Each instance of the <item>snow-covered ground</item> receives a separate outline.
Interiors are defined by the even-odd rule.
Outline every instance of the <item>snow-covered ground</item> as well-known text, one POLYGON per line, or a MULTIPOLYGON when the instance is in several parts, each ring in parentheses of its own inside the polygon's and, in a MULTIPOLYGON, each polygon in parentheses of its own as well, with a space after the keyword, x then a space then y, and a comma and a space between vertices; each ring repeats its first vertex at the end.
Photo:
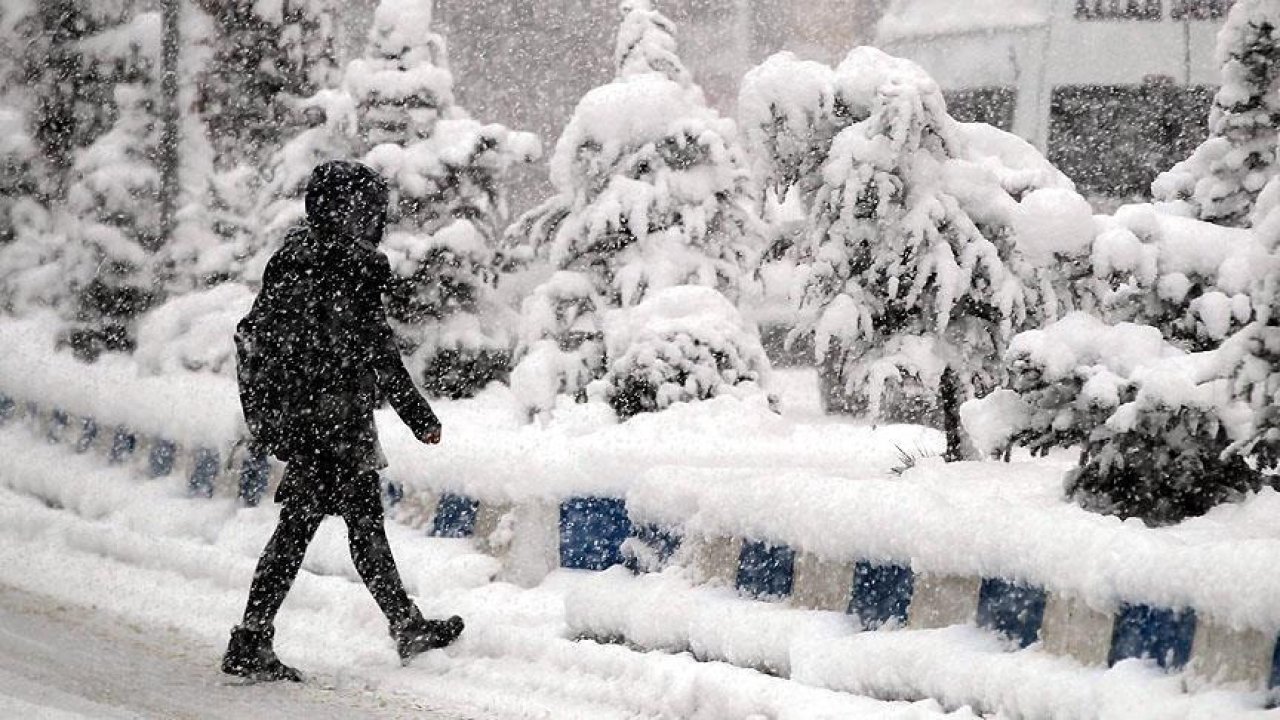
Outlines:
MULTIPOLYGON (((427 614, 458 612, 468 619, 468 630, 456 646, 401 668, 378 611, 359 583, 347 555, 342 522, 333 519, 323 526, 279 619, 277 647, 282 657, 312 674, 313 681, 300 689, 227 686, 215 667, 229 627, 237 620, 257 554, 273 526, 275 507, 242 509, 229 499, 187 500, 181 479, 143 480, 134 467, 105 467, 99 458, 38 440, 24 427, 14 423, 0 431, 0 630, 0 692, 0 714, 42 717, 280 717, 371 716, 376 717, 557 718, 931 718, 948 714, 935 702, 887 702, 808 686, 721 663, 699 663, 689 656, 637 652, 627 648, 569 639, 564 603, 588 577, 562 570, 531 590, 491 581, 497 561, 475 552, 468 541, 425 538, 420 532, 392 525, 392 542, 410 590, 427 614)), ((950 716, 973 717, 962 708, 950 716)))
MULTIPOLYGON (((1173 528, 1155 529, 1086 512, 1060 496, 1068 455, 1014 462, 942 465, 940 433, 913 426, 875 426, 822 415, 814 370, 782 370, 774 374, 781 416, 757 399, 724 397, 618 422, 599 403, 560 406, 550 418, 527 422, 513 393, 499 385, 472 401, 438 403, 445 443, 431 448, 414 441, 393 415, 378 416, 391 468, 408 493, 403 509, 438 492, 461 492, 484 503, 551 504, 579 494, 625 498, 632 519, 681 529, 689 538, 752 536, 839 561, 846 553, 930 572, 1011 578, 1079 597, 1108 614, 1119 601, 1194 608, 1228 625, 1266 631, 1280 621, 1272 568, 1280 534, 1271 521, 1280 495, 1270 490, 1173 528)), ((468 541, 427 538, 421 529, 393 526, 392 540, 410 591, 429 615, 463 614, 469 629, 458 646, 400 669, 382 619, 352 569, 340 520, 331 520, 318 536, 278 625, 280 655, 313 674, 317 683, 299 690, 298 709, 314 691, 342 702, 386 701, 385 714, 420 706, 463 717, 933 717, 945 711, 934 699, 911 705, 883 700, 934 698, 965 717, 971 705, 1024 717, 1125 718, 1126 702, 1141 702, 1146 718, 1244 717, 1259 712, 1261 695, 1230 689, 1184 693, 1185 674, 1165 675, 1137 660, 1109 670, 1079 665, 1036 648, 1010 654, 990 635, 970 625, 919 632, 855 633, 848 617, 739 598, 729 589, 692 587, 677 574, 637 577, 556 570, 533 589, 495 581, 501 564, 468 541), (690 650, 739 666, 574 639, 579 633, 690 650), (749 666, 790 674, 790 681, 748 670, 749 666)), ((47 632, 75 635, 59 618, 87 615, 93 628, 133 624, 148 634, 171 632, 191 686, 220 682, 216 662, 230 626, 237 620, 256 557, 271 531, 276 509, 249 509, 222 495, 212 501, 187 498, 184 473, 145 481, 142 460, 109 467, 100 455, 48 443, 27 420, 0 429, 0 589, 69 606, 47 632)), ((227 378, 190 372, 152 378, 123 363, 86 367, 47 352, 47 331, 30 322, 0 322, 0 392, 176 440, 185 448, 224 443, 239 433, 233 385, 227 378)), ((15 675, 0 695, 84 713, 46 692, 61 686, 15 675)), ((235 715, 221 685, 207 705, 209 717, 235 715)), ((177 661, 168 656, 132 659, 139 666, 177 661)))

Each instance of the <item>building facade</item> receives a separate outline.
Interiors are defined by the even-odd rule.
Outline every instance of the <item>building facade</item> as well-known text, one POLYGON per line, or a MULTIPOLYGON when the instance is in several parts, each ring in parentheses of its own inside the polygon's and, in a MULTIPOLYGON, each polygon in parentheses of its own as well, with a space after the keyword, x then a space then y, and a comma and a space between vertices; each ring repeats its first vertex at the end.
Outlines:
POLYGON ((947 96, 951 113, 961 119, 987 122, 1016 133, 1035 144, 1086 193, 1105 202, 1144 197, 1154 176, 1185 156, 1205 137, 1208 111, 1220 77, 1215 40, 1232 0, 970 0, 898 0, 891 5, 878 27, 876 44, 891 53, 915 60, 936 78, 947 96))

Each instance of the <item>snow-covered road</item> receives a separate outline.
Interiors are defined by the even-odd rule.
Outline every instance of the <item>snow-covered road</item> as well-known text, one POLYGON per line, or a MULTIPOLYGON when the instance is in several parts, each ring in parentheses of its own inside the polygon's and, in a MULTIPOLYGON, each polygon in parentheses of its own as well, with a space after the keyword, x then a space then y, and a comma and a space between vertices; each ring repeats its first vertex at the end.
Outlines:
MULTIPOLYGON (((341 522, 331 519, 321 530, 277 624, 280 656, 314 676, 304 687, 231 685, 215 670, 227 631, 239 614, 256 557, 274 522, 275 508, 241 509, 231 500, 187 500, 178 479, 145 480, 131 467, 105 467, 100 459, 44 442, 22 427, 0 428, 0 717, 195 717, 199 718, 322 717, 534 718, 565 719, 658 718, 816 720, 823 718, 884 718, 922 720, 949 715, 934 702, 888 702, 815 688, 720 663, 699 663, 687 655, 648 653, 567 638, 563 601, 582 581, 582 574, 562 570, 532 590, 490 581, 496 565, 464 541, 431 539, 407 528, 392 525, 390 537, 411 592, 428 615, 456 611, 468 619, 468 630, 457 645, 401 668, 377 610, 349 565, 341 522)), ((972 718, 965 708, 948 716, 972 718)))

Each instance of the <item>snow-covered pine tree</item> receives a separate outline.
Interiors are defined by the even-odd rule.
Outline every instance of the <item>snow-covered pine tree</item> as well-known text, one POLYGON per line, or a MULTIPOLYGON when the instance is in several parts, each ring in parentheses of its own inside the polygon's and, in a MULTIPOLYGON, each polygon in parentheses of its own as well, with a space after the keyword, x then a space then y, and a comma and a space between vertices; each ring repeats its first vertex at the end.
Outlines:
MULTIPOLYGON (((114 83, 132 81, 139 63, 130 36, 134 25, 127 21, 135 11, 133 0, 47 0, 26 7, 30 14, 23 18, 21 31, 24 41, 22 80, 33 100, 31 130, 43 159, 41 187, 54 201, 64 198, 71 179, 75 151, 88 145, 108 130, 112 125, 114 83)), ((22 10, 20 3, 8 11, 15 12, 22 10)))
POLYGON ((938 410, 932 399, 941 394, 942 421, 949 432, 949 457, 960 453, 955 394, 982 394, 996 384, 1003 347, 1014 330, 1052 316, 1071 304, 1053 267, 1086 251, 1094 234, 1088 205, 1028 147, 987 126, 962 126, 948 116, 939 87, 917 66, 870 48, 857 48, 836 69, 836 95, 855 121, 836 135, 813 200, 802 257, 811 264, 798 333, 814 331, 826 374, 839 378, 861 406, 880 416, 885 396, 906 395, 897 402, 924 401, 912 420, 938 410))
POLYGON ((1219 35, 1218 58, 1222 65, 1222 84, 1215 98, 1209 121, 1210 137, 1187 159, 1159 177, 1152 187, 1156 198, 1177 205, 1180 211, 1211 223, 1247 227, 1258 195, 1268 181, 1280 174, 1277 133, 1280 128, 1280 5, 1271 0, 1236 0, 1219 35))
MULTIPOLYGON (((766 233, 758 214, 759 199, 734 123, 710 108, 677 55, 672 23, 646 0, 625 0, 621 5, 623 20, 616 47, 617 75, 613 81, 586 93, 558 142, 550 165, 555 195, 519 219, 507 232, 507 243, 516 253, 546 261, 559 270, 579 273, 590 280, 592 293, 607 308, 629 308, 664 288, 692 284, 713 288, 736 300, 760 253, 766 233)), ((542 384, 563 386, 570 396, 580 392, 573 382, 542 384)), ((567 338, 556 338, 564 352, 576 352, 567 338)), ((524 358, 531 349, 522 344, 516 355, 524 358)), ((603 338, 603 326, 594 331, 603 338)))
POLYGON ((154 275, 154 254, 162 243, 158 197, 160 178, 154 158, 160 132, 154 111, 154 83, 144 82, 117 84, 115 100, 119 115, 112 129, 78 154, 74 169, 75 180, 68 192, 68 209, 74 219, 68 234, 69 247, 60 262, 74 297, 66 341, 79 357, 91 360, 103 351, 126 351, 134 348, 133 325, 138 316, 156 303, 158 284, 154 275))
MULTIPOLYGON (((328 88, 311 97, 295 102, 295 108, 306 125, 269 156, 266 167, 266 181, 254 216, 257 226, 252 234, 240 236, 240 242, 234 245, 237 275, 247 282, 257 283, 272 252, 278 248, 288 230, 305 219, 304 197, 307 182, 314 168, 325 161, 352 157, 360 147, 356 137, 356 119, 353 99, 344 90, 328 88)), ((222 175, 221 192, 230 197, 247 192, 254 182, 252 177, 222 175)))
POLYGON ((308 155, 323 160, 352 149, 348 144, 331 152, 315 152, 316 146, 338 143, 321 138, 317 126, 327 125, 315 99, 338 86, 336 4, 331 0, 229 0, 196 0, 211 31, 202 39, 208 59, 201 64, 192 103, 208 137, 202 142, 191 133, 186 155, 200 161, 188 163, 189 189, 202 195, 190 208, 193 216, 168 256, 166 284, 179 293, 231 279, 255 282, 265 260, 263 254, 281 234, 273 229, 263 232, 261 222, 277 220, 279 199, 292 200, 297 178, 281 165, 304 161, 308 155))
POLYGON ((296 125, 291 103, 337 84, 335 9, 331 0, 197 0, 197 4, 212 18, 217 33, 212 59, 198 81, 196 107, 207 125, 219 168, 230 168, 242 163, 261 165, 296 125))
POLYGON ((38 160, 36 142, 27 130, 21 110, 0 107, 0 312, 19 313, 40 305, 51 304, 51 300, 58 297, 56 290, 61 282, 57 268, 45 263, 58 253, 63 239, 53 233, 53 218, 43 201, 35 170, 38 160))
POLYGON ((465 397, 507 374, 513 342, 510 313, 494 292, 499 277, 496 250, 499 230, 507 214, 503 182, 513 165, 533 160, 541 151, 533 135, 475 121, 455 100, 443 37, 430 31, 432 21, 430 0, 382 0, 375 13, 365 57, 348 63, 344 86, 356 104, 361 136, 369 149, 363 160, 390 180, 393 208, 384 249, 390 258, 396 278, 388 298, 388 310, 403 349, 410 354, 410 368, 433 395, 465 397))
POLYGON ((43 209, 39 207, 35 170, 37 158, 35 141, 26 130, 23 114, 20 109, 7 107, 0 98, 0 247, 10 244, 31 225, 30 213, 37 212, 43 214, 43 209))

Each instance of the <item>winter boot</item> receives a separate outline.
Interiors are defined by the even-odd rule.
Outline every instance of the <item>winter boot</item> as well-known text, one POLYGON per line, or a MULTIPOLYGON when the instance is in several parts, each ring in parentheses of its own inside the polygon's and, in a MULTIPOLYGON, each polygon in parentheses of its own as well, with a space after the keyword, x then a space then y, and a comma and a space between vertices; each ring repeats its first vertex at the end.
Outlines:
POLYGON ((238 626, 231 631, 231 639, 223 659, 221 668, 224 673, 247 678, 256 682, 266 682, 284 680, 300 682, 304 679, 299 671, 282 663, 275 654, 273 649, 274 627, 269 626, 258 630, 242 626, 238 626))
POLYGON ((445 620, 425 620, 415 607, 412 614, 404 620, 394 623, 390 629, 392 637, 396 640, 398 652, 402 660, 406 662, 417 655, 430 650, 446 647, 455 641, 464 629, 464 623, 461 617, 453 616, 445 620))

